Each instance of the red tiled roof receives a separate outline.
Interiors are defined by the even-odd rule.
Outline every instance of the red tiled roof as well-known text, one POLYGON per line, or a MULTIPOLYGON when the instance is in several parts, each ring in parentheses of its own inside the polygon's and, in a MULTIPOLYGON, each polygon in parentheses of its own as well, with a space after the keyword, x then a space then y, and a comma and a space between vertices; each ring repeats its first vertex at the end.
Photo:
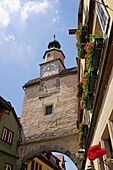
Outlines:
POLYGON ((60 160, 59 164, 62 169, 62 164, 64 159, 64 155, 55 155, 55 157, 56 157, 60 160))

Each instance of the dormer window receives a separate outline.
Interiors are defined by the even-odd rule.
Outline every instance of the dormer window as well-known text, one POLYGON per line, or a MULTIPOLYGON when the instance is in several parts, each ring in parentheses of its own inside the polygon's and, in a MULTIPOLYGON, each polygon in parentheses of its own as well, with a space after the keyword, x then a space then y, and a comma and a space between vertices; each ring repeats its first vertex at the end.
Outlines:
POLYGON ((50 53, 46 56, 49 57, 50 57, 50 53))

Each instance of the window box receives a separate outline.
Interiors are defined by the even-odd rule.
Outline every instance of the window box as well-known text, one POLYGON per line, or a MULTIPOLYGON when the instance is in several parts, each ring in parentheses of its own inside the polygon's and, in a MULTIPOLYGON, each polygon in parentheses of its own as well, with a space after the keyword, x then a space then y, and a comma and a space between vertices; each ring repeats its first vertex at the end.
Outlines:
POLYGON ((93 102, 94 98, 93 94, 88 94, 87 97, 87 109, 92 109, 93 102))
POLYGON ((87 41, 87 26, 83 26, 82 29, 81 42, 81 43, 85 43, 86 45, 87 41))
POLYGON ((98 69, 98 67, 99 67, 103 52, 104 44, 104 39, 102 38, 97 38, 96 40, 95 38, 94 50, 92 60, 92 66, 98 69))

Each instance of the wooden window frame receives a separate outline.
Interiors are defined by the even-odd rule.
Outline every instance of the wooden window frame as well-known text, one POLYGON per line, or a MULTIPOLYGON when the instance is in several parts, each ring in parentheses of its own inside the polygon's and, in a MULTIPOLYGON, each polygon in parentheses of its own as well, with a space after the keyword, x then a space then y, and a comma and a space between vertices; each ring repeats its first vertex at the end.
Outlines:
POLYGON ((98 2, 96 2, 96 11, 103 34, 105 35, 108 27, 108 24, 109 24, 109 16, 108 13, 102 1, 101 0, 97 0, 98 2), (102 22, 103 17, 102 14, 100 13, 103 12, 103 14, 105 15, 106 18, 105 20, 105 24, 102 22), (101 12, 100 12, 100 9, 101 9, 101 12), (105 25, 103 26, 103 25, 105 25), (104 27, 105 26, 105 27, 104 27))
POLYGON ((1 138, 3 141, 7 142, 7 143, 12 144, 13 143, 14 132, 7 128, 5 127, 4 126, 2 131, 1 138), (4 139, 4 130, 7 130, 6 138, 4 139), (9 140, 9 135, 12 134, 12 136, 11 139, 9 140), (11 141, 10 141, 11 140, 11 141))

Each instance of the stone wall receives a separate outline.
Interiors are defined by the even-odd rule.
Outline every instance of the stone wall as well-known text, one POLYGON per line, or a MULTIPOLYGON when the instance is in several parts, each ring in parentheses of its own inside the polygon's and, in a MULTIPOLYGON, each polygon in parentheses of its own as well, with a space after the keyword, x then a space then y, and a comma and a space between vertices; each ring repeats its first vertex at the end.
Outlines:
POLYGON ((26 87, 23 106, 21 121, 22 125, 22 137, 18 153, 19 159, 19 164, 18 162, 19 168, 27 161, 35 155, 43 152, 50 151, 54 151, 63 153, 67 155, 76 163, 76 154, 78 150, 77 137, 78 131, 76 126, 77 116, 77 104, 76 93, 77 73, 75 72, 67 74, 58 76, 53 78, 49 78, 48 80, 43 79, 40 83, 30 86, 26 87), (53 110, 52 114, 48 115, 45 114, 45 107, 49 105, 53 105, 53 110))
POLYGON ((60 135, 67 134, 71 134, 76 133, 77 128, 76 128, 75 124, 77 119, 77 100, 75 96, 75 90, 77 79, 77 75, 71 75, 63 77, 59 77, 45 81, 43 81, 39 84, 26 88, 23 106, 21 121, 25 138, 29 141, 32 138, 40 139, 47 138, 52 136, 56 137, 60 135), (49 115, 45 115, 45 107, 52 104, 53 106, 53 113, 49 115))

